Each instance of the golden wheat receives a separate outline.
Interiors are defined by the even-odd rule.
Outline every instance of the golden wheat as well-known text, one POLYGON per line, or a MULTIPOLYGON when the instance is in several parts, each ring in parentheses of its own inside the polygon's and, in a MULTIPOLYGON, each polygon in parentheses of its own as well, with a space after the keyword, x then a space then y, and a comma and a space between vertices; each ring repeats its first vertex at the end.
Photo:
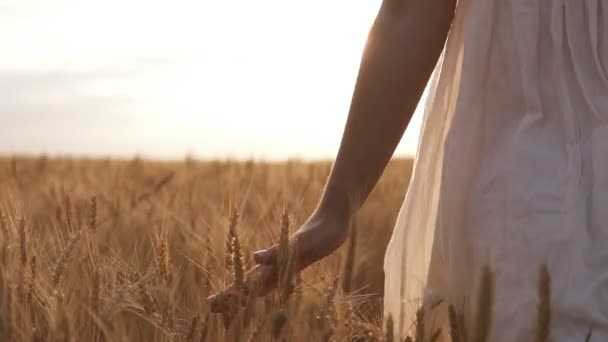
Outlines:
MULTIPOLYGON (((395 324, 382 325, 383 257, 407 185, 412 164, 408 161, 396 161, 391 164, 353 223, 349 239, 345 246, 323 261, 301 272, 295 263, 298 247, 290 235, 315 209, 331 167, 330 163, 307 163, 295 161, 272 163, 216 161, 156 162, 141 160, 93 160, 22 158, 16 156, 0 160, 0 341, 62 340, 81 341, 272 341, 391 341, 395 324), (278 244, 279 290, 264 298, 227 299, 230 315, 223 318, 213 314, 205 299, 235 282, 247 293, 247 271, 251 266, 250 252, 278 244)), ((484 272, 479 312, 491 313, 492 279, 484 272)), ((438 337, 439 331, 423 335, 424 322, 420 319, 418 336, 428 342, 438 337)), ((458 323, 451 328, 453 336, 464 329, 464 318, 458 317, 458 323)), ((476 337, 488 337, 490 326, 480 325, 476 337)), ((454 342, 468 342, 462 332, 454 342)), ((549 296, 548 287, 544 285, 540 295, 549 296)), ((547 327, 547 321, 544 317, 538 324, 547 327)), ((454 309, 450 316, 461 316, 454 309)))

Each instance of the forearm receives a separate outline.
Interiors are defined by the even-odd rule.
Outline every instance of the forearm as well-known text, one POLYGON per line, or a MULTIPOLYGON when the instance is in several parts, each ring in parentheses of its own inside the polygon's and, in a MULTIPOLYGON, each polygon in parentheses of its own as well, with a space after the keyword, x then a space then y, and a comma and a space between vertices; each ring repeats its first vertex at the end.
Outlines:
POLYGON ((347 121, 339 151, 318 210, 329 210, 340 215, 349 216, 361 206, 379 179, 399 142, 413 114, 443 48, 453 16, 454 0, 429 0, 423 1, 387 0, 383 5, 370 32, 366 48, 362 59, 347 121))

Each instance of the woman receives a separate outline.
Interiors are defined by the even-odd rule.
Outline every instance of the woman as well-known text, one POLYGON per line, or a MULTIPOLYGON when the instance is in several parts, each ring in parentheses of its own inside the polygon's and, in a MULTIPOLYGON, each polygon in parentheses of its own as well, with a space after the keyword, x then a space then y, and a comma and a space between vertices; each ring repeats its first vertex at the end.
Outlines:
MULTIPOLYGON (((489 342, 532 340, 537 306, 536 285, 540 265, 547 265, 551 275, 552 341, 583 341, 591 329, 591 341, 608 341, 608 3, 604 0, 458 0, 385 0, 369 35, 339 153, 317 210, 296 234, 302 269, 334 251, 345 240, 349 218, 358 210, 378 180, 408 124, 427 83, 433 74, 414 174, 385 257, 386 280, 385 311, 393 316, 401 333, 410 327, 414 305, 419 304, 424 293, 431 293, 472 315, 481 271, 487 264, 494 272, 494 305, 489 342)), ((255 253, 256 262, 273 268, 276 261, 275 247, 255 253)))

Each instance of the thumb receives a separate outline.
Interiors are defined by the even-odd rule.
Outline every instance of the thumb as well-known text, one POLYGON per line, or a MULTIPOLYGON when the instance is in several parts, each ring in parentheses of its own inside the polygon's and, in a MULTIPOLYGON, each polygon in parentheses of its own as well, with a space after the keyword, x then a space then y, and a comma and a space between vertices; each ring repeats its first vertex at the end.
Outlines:
POLYGON ((254 260, 256 264, 265 265, 276 265, 277 261, 277 246, 274 246, 268 249, 256 251, 253 255, 254 260))

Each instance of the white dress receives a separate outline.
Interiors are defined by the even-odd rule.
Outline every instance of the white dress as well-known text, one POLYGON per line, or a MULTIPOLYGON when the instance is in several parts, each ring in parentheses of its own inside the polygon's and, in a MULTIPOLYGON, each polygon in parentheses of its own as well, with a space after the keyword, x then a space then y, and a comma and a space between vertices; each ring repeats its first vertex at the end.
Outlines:
MULTIPOLYGON (((430 293, 467 310, 469 316, 473 314, 481 269, 486 264, 495 271, 495 291, 490 342, 532 341, 535 325, 538 273, 541 264, 546 264, 551 274, 552 312, 551 342, 582 342, 591 328, 593 341, 608 341, 608 0, 460 0, 449 38, 430 85, 418 155, 410 185, 385 257, 385 315, 391 314, 399 331, 404 332, 410 328, 416 306, 430 293)), ((449 335, 449 328, 444 326, 442 335, 449 335)))

